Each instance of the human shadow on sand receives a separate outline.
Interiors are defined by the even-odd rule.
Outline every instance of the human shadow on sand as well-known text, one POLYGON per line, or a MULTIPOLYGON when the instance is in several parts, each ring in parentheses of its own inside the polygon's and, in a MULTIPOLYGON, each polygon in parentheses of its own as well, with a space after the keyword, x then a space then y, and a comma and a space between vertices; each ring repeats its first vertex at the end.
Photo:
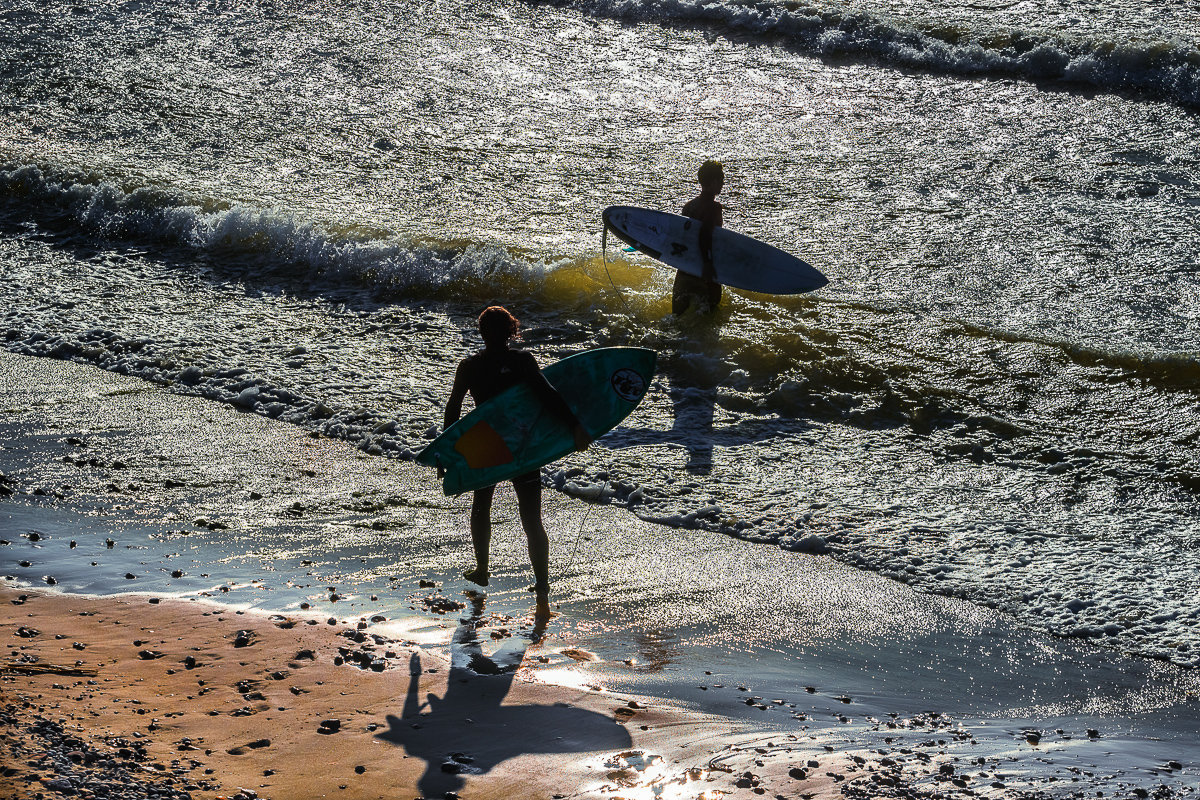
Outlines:
POLYGON ((491 656, 484 654, 476 629, 483 613, 484 597, 472 596, 470 612, 462 618, 451 642, 451 665, 444 697, 427 694, 423 704, 418 696, 422 669, 418 652, 410 657, 410 680, 401 715, 387 715, 388 730, 376 735, 379 739, 403 746, 408 755, 426 761, 426 770, 417 784, 423 798, 444 798, 448 792, 458 792, 465 783, 465 775, 485 774, 503 761, 525 754, 587 752, 629 748, 631 736, 612 717, 560 703, 549 705, 502 705, 530 643, 540 641, 545 629, 545 617, 540 617, 529 638, 520 637, 518 647, 504 648, 491 656))

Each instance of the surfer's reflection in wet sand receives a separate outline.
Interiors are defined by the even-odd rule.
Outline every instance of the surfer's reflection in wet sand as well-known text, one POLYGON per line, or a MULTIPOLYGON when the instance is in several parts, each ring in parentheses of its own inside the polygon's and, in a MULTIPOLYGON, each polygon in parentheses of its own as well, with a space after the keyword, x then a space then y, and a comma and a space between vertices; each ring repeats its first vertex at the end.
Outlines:
POLYGON ((426 760, 426 770, 417 784, 423 798, 442 798, 449 792, 458 792, 465 783, 464 775, 485 774, 502 761, 529 753, 565 753, 628 748, 632 742, 628 733, 608 716, 564 705, 502 706, 529 645, 541 643, 549 616, 538 614, 529 635, 509 639, 519 646, 506 647, 489 656, 484 653, 476 630, 483 615, 485 597, 470 592, 470 606, 452 638, 450 671, 445 696, 426 695, 424 705, 419 698, 420 654, 414 653, 410 660, 410 681, 401 716, 387 715, 389 729, 377 738, 403 746, 408 755, 426 760))
MULTIPOLYGON (((684 448, 688 458, 683 468, 691 475, 706 476, 712 472, 714 447, 718 435, 714 428, 719 386, 730 374, 721 352, 721 320, 717 314, 689 324, 686 317, 678 321, 679 353, 661 359, 662 373, 670 382, 668 394, 672 405, 673 423, 670 429, 626 426, 616 429, 606 437, 605 442, 610 449, 666 444, 684 448)), ((745 443, 773 434, 744 430, 735 425, 722 428, 719 435, 725 445, 745 443)))

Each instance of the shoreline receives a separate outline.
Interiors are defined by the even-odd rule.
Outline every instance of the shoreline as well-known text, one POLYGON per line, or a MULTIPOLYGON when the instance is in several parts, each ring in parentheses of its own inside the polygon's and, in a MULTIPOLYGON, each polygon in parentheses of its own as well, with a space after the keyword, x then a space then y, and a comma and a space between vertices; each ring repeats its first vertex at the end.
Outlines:
MULTIPOLYGON (((103 797, 94 787, 120 781, 127 790, 139 782, 171 797, 360 798, 423 796, 513 797, 574 797, 611 796, 611 792, 674 785, 727 793, 767 786, 824 797, 836 797, 835 779, 804 766, 804 780, 785 775, 799 762, 775 763, 749 778, 729 765, 709 769, 705 762, 717 755, 736 763, 739 739, 730 721, 676 709, 649 698, 527 682, 513 669, 487 674, 488 657, 478 655, 473 670, 406 643, 364 634, 359 626, 207 608, 205 604, 145 597, 85 598, 0 587, 0 603, 17 613, 0 630, 10 648, 1 691, 7 727, 0 741, 13 766, 0 781, 0 797, 25 797, 29 791, 103 797), (354 655, 378 651, 389 655, 387 669, 362 668, 354 655)), ((812 746, 802 763, 819 757, 829 771, 853 769, 852 759, 812 746)))
MULTIPOLYGON (((539 632, 530 617, 526 556, 510 493, 497 494, 493 584, 485 596, 466 591, 458 572, 468 557, 464 505, 441 497, 426 472, 364 454, 344 442, 313 438, 291 426, 84 366, 0 353, 0 371, 22 376, 4 396, 12 411, 0 424, 9 435, 0 463, 16 492, 0 503, 0 522, 16 532, 0 548, 7 575, 3 606, 17 612, 6 636, 13 657, 37 652, 44 661, 102 653, 141 681, 107 681, 127 709, 170 695, 144 689, 160 684, 187 698, 181 655, 141 660, 134 639, 93 623, 121 612, 158 620, 156 649, 198 647, 229 670, 220 708, 194 707, 186 724, 146 710, 118 739, 165 738, 146 752, 217 734, 270 714, 287 715, 286 735, 265 733, 212 750, 245 780, 300 767, 258 766, 279 744, 226 753, 262 739, 325 747, 338 737, 315 732, 321 719, 347 719, 342 697, 359 697, 366 712, 356 743, 407 770, 388 791, 417 791, 430 763, 438 780, 464 781, 463 797, 503 796, 505 782, 536 783, 535 796, 593 797, 699 797, 709 787, 738 796, 967 797, 1033 798, 1155 791, 1162 797, 1196 796, 1200 674, 1017 628, 1005 615, 958 600, 918 594, 906 586, 811 554, 789 553, 697 531, 663 529, 607 506, 590 506, 548 493, 545 510, 555 562, 553 605, 561 613, 539 632), (448 687, 469 686, 493 709, 526 708, 517 728, 541 730, 561 701, 613 726, 622 707, 628 743, 586 737, 571 750, 491 751, 462 744, 482 723, 469 713, 416 730, 390 723, 463 704, 462 695, 405 712, 414 655, 423 666, 411 696, 445 698, 448 687), (324 688, 294 695, 273 672, 323 674, 324 688), (238 630, 260 629, 258 644, 230 650, 238 630), (436 752, 405 738, 411 730, 435 731, 436 752), (291 668, 289 658, 304 648, 328 659, 291 668), (283 635, 314 639, 268 648, 267 641, 283 635), (57 575, 51 595, 27 587, 57 575), (431 758, 412 768, 409 744, 431 758), (54 624, 27 622, 40 605, 54 624), (27 640, 14 632, 22 624, 43 631, 27 640), (472 758, 443 773, 454 752, 472 758), (357 687, 344 696, 330 688, 348 680, 357 687), (271 615, 296 621, 282 630, 271 615)), ((37 706, 12 708, 14 693, 37 693, 100 738, 93 707, 65 696, 100 692, 84 676, 7 676, 8 742, 37 722, 37 706)), ((265 786, 222 783, 223 797, 239 785, 276 800, 310 796, 281 777, 265 786)))
MULTIPOLYGON (((0 604, 13 610, 0 629, 10 652, 0 671, 0 750, 9 765, 0 775, 0 799, 161 797, 165 800, 287 800, 303 798, 509 798, 584 799, 719 798, 1019 798, 1026 800, 1084 796, 1079 781, 1102 776, 1054 763, 1056 745, 1030 730, 1026 744, 1042 764, 1042 789, 1002 778, 1020 769, 1013 754, 998 754, 981 733, 936 710, 904 720, 892 715, 869 721, 886 749, 871 746, 860 736, 827 737, 804 726, 791 732, 685 708, 655 697, 536 681, 544 623, 524 621, 534 634, 516 659, 486 653, 481 643, 484 597, 469 598, 447 657, 412 642, 374 634, 369 623, 239 611, 204 602, 133 595, 89 598, 0 585, 0 604)), ((1110 775, 1095 796, 1140 796, 1136 782, 1110 775)), ((1197 790, 1162 784, 1154 798, 1191 797, 1197 790)), ((788 707, 784 701, 748 696, 745 704, 788 707)), ((1168 760, 1164 772, 1183 770, 1186 765, 1168 760)), ((582 650, 570 656, 585 661, 592 656, 582 650)))

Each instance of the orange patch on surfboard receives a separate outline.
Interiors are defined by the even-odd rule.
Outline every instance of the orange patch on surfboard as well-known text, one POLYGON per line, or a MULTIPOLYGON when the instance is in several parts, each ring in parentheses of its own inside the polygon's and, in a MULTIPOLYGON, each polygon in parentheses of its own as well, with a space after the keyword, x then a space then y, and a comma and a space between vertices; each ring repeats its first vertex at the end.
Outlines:
POLYGON ((514 461, 514 456, 503 438, 485 421, 480 421, 462 434, 454 444, 454 450, 461 454, 471 469, 480 469, 503 465, 514 461))

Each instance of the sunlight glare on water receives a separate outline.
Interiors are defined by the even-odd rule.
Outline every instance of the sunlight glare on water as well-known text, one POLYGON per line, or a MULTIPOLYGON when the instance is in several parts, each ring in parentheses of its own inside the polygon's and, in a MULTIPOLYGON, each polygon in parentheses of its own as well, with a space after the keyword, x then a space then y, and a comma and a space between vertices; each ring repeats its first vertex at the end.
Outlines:
POLYGON ((545 363, 592 346, 645 345, 659 351, 659 373, 637 415, 581 458, 547 472, 547 485, 578 496, 603 496, 662 526, 700 528, 835 558, 919 588, 1006 610, 1030 625, 1192 665, 1200 655, 1195 609, 1197 332, 1200 142, 1192 90, 1200 74, 1184 36, 1196 22, 1192 8, 1098 3, 1085 15, 1071 5, 863 2, 764 8, 715 4, 348 3, 300 10, 253 2, 223 15, 170 3, 11 4, 1 33, 0 232, 6 347, 17 352, 75 359, 160 382, 354 443, 370 456, 411 457, 437 428, 456 360, 478 345, 470 322, 484 305, 509 302, 526 323, 525 344, 545 363), (600 238, 600 210, 615 202, 677 211, 695 191, 695 167, 710 156, 726 161, 726 224, 808 259, 832 280, 817 294, 779 299, 731 292, 712 321, 669 317, 671 273, 600 238))

